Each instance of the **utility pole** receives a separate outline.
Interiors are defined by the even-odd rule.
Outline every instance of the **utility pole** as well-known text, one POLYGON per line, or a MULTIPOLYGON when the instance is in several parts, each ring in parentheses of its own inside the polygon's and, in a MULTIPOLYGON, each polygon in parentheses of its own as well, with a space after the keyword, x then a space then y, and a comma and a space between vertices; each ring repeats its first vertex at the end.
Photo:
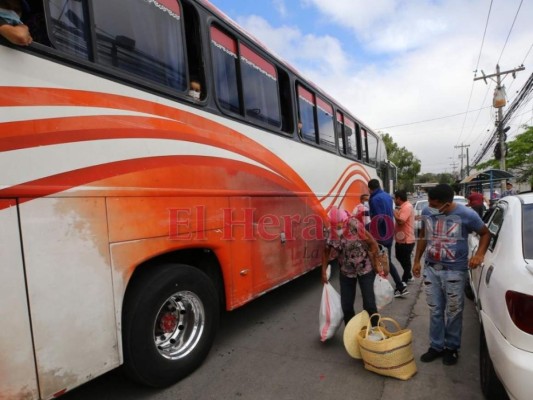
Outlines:
POLYGON ((466 157, 467 161, 466 168, 466 176, 469 176, 470 174, 469 157, 469 151, 468 147, 470 146, 467 146, 466 151, 466 157))
MULTIPOLYGON (((505 158, 506 154, 505 143, 505 136, 504 127, 502 126, 503 114, 502 108, 505 106, 505 98, 501 105, 496 104, 496 99, 494 99, 493 104, 498 110, 498 120, 496 121, 496 125, 498 129, 498 133, 500 150, 501 157, 500 158, 500 169, 505 171, 505 158)), ((496 77, 496 87, 495 94, 503 94, 503 88, 501 84, 501 76, 511 73, 514 78, 516 76, 516 72, 524 70, 525 68, 523 65, 515 69, 501 72, 500 68, 498 63, 496 66, 496 74, 486 75, 484 73, 481 69, 482 77, 474 78, 474 81, 482 79, 487 83, 487 78, 496 77)))
MULTIPOLYGON (((459 148, 461 149, 461 153, 459 157, 461 160, 460 178, 462 181, 463 177, 463 160, 464 158, 463 149, 466 148, 468 152, 468 149, 469 145, 467 145, 461 144, 463 145, 454 146, 455 148, 459 148)), ((468 176, 468 171, 467 174, 468 176)))
POLYGON ((450 163, 451 168, 452 166, 452 175, 456 178, 457 178, 456 171, 455 173, 457 165, 457 163, 456 162, 451 162, 453 163, 450 163))

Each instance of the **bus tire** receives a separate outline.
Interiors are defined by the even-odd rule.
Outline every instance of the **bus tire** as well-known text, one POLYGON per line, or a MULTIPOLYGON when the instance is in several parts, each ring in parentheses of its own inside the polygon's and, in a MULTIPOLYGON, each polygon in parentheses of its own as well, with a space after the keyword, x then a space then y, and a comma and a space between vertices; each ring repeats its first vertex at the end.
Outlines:
POLYGON ((180 264, 164 264, 147 271, 136 278, 126 292, 123 311, 122 328, 124 363, 123 368, 128 376, 139 383, 154 387, 165 387, 177 382, 195 370, 205 359, 213 343, 218 326, 220 313, 216 289, 209 277, 201 271, 191 266, 180 264))

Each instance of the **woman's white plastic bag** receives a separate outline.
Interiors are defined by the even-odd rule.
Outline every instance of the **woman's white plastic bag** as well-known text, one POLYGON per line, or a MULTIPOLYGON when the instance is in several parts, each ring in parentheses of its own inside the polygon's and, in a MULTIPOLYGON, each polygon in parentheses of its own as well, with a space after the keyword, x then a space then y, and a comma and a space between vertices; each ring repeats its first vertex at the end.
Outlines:
POLYGON ((319 313, 320 340, 323 342, 333 337, 343 320, 343 314, 341 304, 340 295, 329 282, 323 285, 323 290, 319 313))
POLYGON ((376 306, 380 312, 384 307, 392 302, 394 298, 394 290, 392 286, 388 280, 379 274, 376 274, 374 282, 374 290, 376 306))

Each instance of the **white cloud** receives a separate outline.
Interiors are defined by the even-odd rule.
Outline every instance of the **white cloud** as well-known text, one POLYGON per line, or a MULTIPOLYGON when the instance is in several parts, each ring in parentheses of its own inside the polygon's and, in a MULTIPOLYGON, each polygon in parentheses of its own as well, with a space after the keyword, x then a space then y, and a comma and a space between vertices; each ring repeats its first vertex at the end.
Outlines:
POLYGON ((339 40, 330 36, 318 36, 309 34, 305 35, 298 28, 287 26, 276 28, 270 25, 266 20, 261 17, 255 16, 250 16, 238 19, 238 23, 257 38, 261 38, 262 42, 271 50, 283 59, 290 60, 290 63, 298 68, 303 73, 318 74, 334 74, 345 73, 348 65, 348 57, 344 52, 339 40))
MULTIPOLYGON (((329 22, 348 29, 365 53, 350 54, 341 39, 328 35, 305 34, 295 26, 273 26, 260 17, 254 16, 239 19, 239 23, 263 41, 270 48, 293 65, 373 129, 431 119, 466 112, 471 92, 470 110, 483 110, 425 123, 394 127, 386 129, 400 146, 404 146, 422 160, 422 171, 441 172, 445 169, 451 170, 449 157, 458 155, 454 146, 462 143, 470 144, 470 161, 493 129, 495 112, 491 105, 493 86, 487 86, 481 81, 473 82, 473 72, 476 67, 489 6, 488 2, 480 0, 465 1, 461 0, 434 1, 416 0, 374 0, 371 6, 364 0, 339 0, 328 2, 317 0, 302 0, 309 7, 316 7, 329 22), (367 55, 386 54, 377 61, 364 64, 367 55)), ((519 0, 494 3, 479 64, 486 74, 493 73, 517 10, 519 0)), ((514 68, 521 64, 531 44, 533 29, 528 16, 533 15, 533 2, 524 2, 500 62, 502 70, 514 68)), ((521 87, 533 70, 533 50, 526 61, 527 70, 518 74, 515 84, 509 75, 505 81, 510 99, 521 87)))
POLYGON ((273 5, 281 17, 285 18, 288 14, 287 8, 284 0, 272 0, 273 5))

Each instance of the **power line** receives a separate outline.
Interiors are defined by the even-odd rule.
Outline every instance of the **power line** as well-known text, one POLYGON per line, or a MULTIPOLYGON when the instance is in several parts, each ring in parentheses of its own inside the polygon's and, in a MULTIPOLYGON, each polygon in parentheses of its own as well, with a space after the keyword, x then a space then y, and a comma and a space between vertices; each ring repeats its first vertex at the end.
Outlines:
POLYGON ((512 24, 506 39, 504 46, 502 50, 499 58, 496 64, 499 64, 507 44, 512 31, 518 15, 522 5, 523 1, 524 0, 521 0, 516 13, 512 24))
POLYGON ((520 92, 515 98, 513 102, 509 107, 505 115, 501 119, 498 123, 498 127, 495 128, 491 136, 485 144, 482 149, 483 150, 477 152, 474 158, 473 165, 477 165, 483 158, 488 152, 491 147, 497 140, 499 136, 500 132, 498 128, 503 127, 508 123, 512 115, 521 107, 522 103, 528 100, 533 90, 533 74, 531 74, 524 86, 522 88, 520 92))
POLYGON ((493 4, 493 0, 491 0, 488 13, 486 22, 485 26, 482 40, 480 49, 476 66, 474 73, 476 74, 478 70, 479 65, 483 47, 488 25, 491 12, 492 4, 493 4))
MULTIPOLYGON (((476 77, 479 66, 481 56, 483 48, 489 21, 490 17, 493 0, 491 0, 488 12, 481 44, 477 62, 476 67, 474 72, 474 76, 476 77)), ((467 105, 467 112, 466 112, 457 142, 458 144, 462 136, 468 115, 468 111, 470 107, 473 92, 474 88, 474 80, 471 85, 471 89, 467 105)), ((476 121, 479 116, 481 111, 478 113, 478 117, 476 117, 476 121)), ((475 126, 475 121, 474 124, 475 126)))
POLYGON ((525 63, 529 55, 529 54, 533 48, 533 42, 529 49, 522 63, 523 64, 525 63))
POLYGON ((464 112, 435 118, 424 120, 418 121, 402 124, 383 127, 378 128, 375 130, 380 130, 399 127, 413 125, 428 122, 430 122, 443 119, 450 118, 466 114, 466 113, 478 111, 483 109, 490 108, 490 106, 488 106, 480 109, 472 110, 464 112))

